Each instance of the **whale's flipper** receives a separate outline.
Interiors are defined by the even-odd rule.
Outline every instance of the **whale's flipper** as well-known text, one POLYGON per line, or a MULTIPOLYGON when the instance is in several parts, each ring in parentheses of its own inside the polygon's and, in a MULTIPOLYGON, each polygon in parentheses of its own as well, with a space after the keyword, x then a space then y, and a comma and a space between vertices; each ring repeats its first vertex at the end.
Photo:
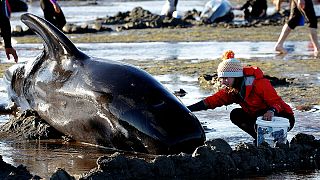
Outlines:
POLYGON ((59 59, 59 57, 64 56, 69 56, 78 59, 86 59, 88 56, 83 53, 75 47, 75 46, 66 36, 66 35, 49 22, 33 14, 29 13, 24 13, 26 14, 21 15, 21 21, 42 38, 44 42, 45 49, 49 55, 51 57, 55 57, 55 59, 59 59))

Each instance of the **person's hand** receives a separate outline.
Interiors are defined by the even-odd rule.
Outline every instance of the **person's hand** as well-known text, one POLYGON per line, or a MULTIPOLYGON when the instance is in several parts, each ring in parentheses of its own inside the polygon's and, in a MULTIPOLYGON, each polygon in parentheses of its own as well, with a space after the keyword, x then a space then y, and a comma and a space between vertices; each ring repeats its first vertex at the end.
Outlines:
POLYGON ((274 112, 272 110, 268 110, 263 116, 262 119, 267 121, 271 121, 274 115, 274 112))
POLYGON ((300 8, 303 9, 305 8, 305 0, 298 0, 298 3, 297 3, 300 8))
POLYGON ((18 56, 15 49, 11 47, 12 48, 5 48, 5 50, 8 60, 10 60, 10 54, 13 56, 16 63, 18 62, 18 56))
POLYGON ((56 13, 60 13, 61 10, 60 9, 59 5, 55 4, 54 7, 54 9, 56 13))

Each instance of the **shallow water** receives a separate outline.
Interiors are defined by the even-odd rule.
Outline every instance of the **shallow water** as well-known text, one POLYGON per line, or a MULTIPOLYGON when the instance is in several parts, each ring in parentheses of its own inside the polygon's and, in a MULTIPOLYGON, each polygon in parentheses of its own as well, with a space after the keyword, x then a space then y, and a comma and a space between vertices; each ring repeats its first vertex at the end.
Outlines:
MULTIPOLYGON (((76 44, 77 47, 89 55, 97 57, 107 57, 110 59, 120 61, 133 60, 140 61, 149 60, 186 59, 195 62, 207 59, 215 59, 221 56, 221 52, 227 49, 237 49, 237 57, 242 58, 258 58, 272 61, 277 56, 273 51, 274 42, 182 42, 176 43, 154 42, 152 43, 96 43, 76 44)), ((46 178, 52 174, 58 166, 66 169, 71 175, 78 175, 95 167, 96 159, 100 156, 111 153, 113 151, 85 144, 75 143, 68 143, 66 144, 59 142, 32 141, 27 143, 22 143, 0 142, 0 153, 5 161, 16 166, 20 164, 26 165, 31 172, 46 178)), ((109 15, 114 15, 119 11, 130 11, 135 7, 140 6, 153 12, 159 14, 161 10, 164 0, 134 1, 100 0, 98 5, 89 5, 87 1, 72 2, 66 1, 59 1, 66 16, 68 22, 76 23, 80 23, 109 15)), ((236 105, 195 113, 198 118, 205 128, 207 139, 218 138, 222 138, 232 145, 232 146, 239 142, 253 142, 252 138, 230 122, 228 118, 230 112, 236 105)), ((171 91, 175 91, 181 88, 188 92, 186 96, 180 98, 183 103, 187 105, 191 104, 211 94, 199 88, 197 81, 197 77, 183 76, 178 74, 168 74, 155 77, 161 82, 171 91)), ((307 133, 315 135, 319 140, 320 136, 320 127, 319 123, 320 118, 320 114, 319 110, 314 109, 307 112, 300 112, 295 110, 297 125, 288 135, 289 140, 299 132, 307 133)), ((309 42, 293 42, 287 41, 286 46, 290 53, 282 58, 284 61, 289 60, 298 56, 302 59, 306 59, 312 57, 312 50, 308 49, 309 42)), ((42 44, 15 44, 21 63, 35 58, 42 50, 42 44)), ((300 179, 305 178, 312 179, 316 179, 320 178, 320 172, 317 171, 299 173, 290 172, 275 174, 261 179, 300 179)), ((180 0, 178 6, 178 10, 182 12, 193 9, 202 10, 207 0, 180 0)), ((29 11, 42 17, 42 12, 39 6, 38 1, 34 1, 29 7, 29 11)), ((0 85, 0 102, 7 102, 6 91, 1 78, 0 85)), ((23 25, 19 20, 21 13, 12 13, 12 25, 23 25)), ((0 60, 2 64, 8 62, 5 58, 3 51, 0 51, 0 60)), ((8 116, 0 116, 0 125, 8 120, 8 116)), ((320 73, 317 80, 320 82, 320 73)))
MULTIPOLYGON (((288 60, 293 59, 309 59, 313 57, 313 50, 309 48, 309 41, 286 41, 285 48, 290 52, 281 58, 273 49, 275 42, 251 42, 247 41, 235 42, 219 42, 211 41, 209 42, 155 42, 133 43, 79 43, 75 45, 80 49, 89 55, 102 58, 107 56, 109 59, 118 61, 131 60, 141 61, 148 60, 173 60, 177 59, 184 60, 206 60, 221 58, 221 53, 227 49, 237 49, 237 58, 248 58, 252 59, 256 58, 269 60, 278 59, 288 60)), ((15 44, 14 46, 19 54, 19 61, 22 62, 32 59, 42 51, 43 44, 15 44)), ((6 57, 3 51, 0 51, 0 62, 4 63, 7 62, 6 57)))

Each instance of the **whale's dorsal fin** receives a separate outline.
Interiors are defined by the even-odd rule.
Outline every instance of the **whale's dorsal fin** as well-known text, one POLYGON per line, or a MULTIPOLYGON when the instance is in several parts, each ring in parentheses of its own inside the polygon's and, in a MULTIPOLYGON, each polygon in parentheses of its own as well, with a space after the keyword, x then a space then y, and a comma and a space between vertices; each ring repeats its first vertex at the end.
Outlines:
POLYGON ((33 14, 29 13, 24 13, 26 14, 21 15, 21 21, 37 34, 43 39, 45 48, 50 57, 54 57, 57 59, 62 56, 69 56, 73 57, 77 59, 81 59, 88 58, 88 56, 83 53, 78 49, 76 47, 67 37, 66 35, 49 22, 33 14))

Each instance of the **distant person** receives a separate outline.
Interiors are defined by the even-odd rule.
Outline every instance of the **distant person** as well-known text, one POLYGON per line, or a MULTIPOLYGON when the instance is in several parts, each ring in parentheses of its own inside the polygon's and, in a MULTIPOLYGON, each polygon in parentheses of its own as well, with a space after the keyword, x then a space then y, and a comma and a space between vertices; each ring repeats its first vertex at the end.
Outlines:
POLYGON ((204 9, 201 13, 200 16, 200 20, 205 23, 212 23, 227 22, 231 22, 234 18, 234 14, 232 11, 232 7, 230 2, 228 1, 230 0, 209 0, 205 5, 204 9))
POLYGON ((317 56, 319 55, 319 48, 320 48, 318 40, 317 29, 317 23, 318 23, 313 4, 312 0, 292 0, 291 4, 290 15, 288 22, 283 26, 282 30, 274 49, 279 52, 283 54, 287 52, 283 46, 286 39, 290 33, 295 27, 304 25, 305 21, 308 21, 309 25, 310 35, 310 39, 314 49, 314 55, 317 56))
POLYGON ((54 25, 59 29, 62 30, 62 29, 66 23, 66 21, 65 17, 61 8, 57 2, 56 0, 40 0, 40 5, 42 9, 44 14, 44 18, 48 21, 52 23, 54 25))
POLYGON ((235 103, 239 104, 242 107, 233 109, 230 114, 230 118, 232 122, 255 139, 257 139, 257 135, 255 128, 257 117, 262 116, 262 120, 271 121, 274 116, 283 117, 289 119, 290 126, 289 131, 293 128, 295 121, 294 114, 290 106, 283 101, 278 95, 268 79, 264 78, 264 74, 258 67, 250 66, 243 67, 240 61, 234 58, 234 54, 233 51, 226 51, 223 56, 222 60, 217 69, 218 76, 221 80, 221 82, 225 87, 214 94, 192 105, 188 106, 188 109, 193 112, 202 110, 213 109, 225 105, 229 105, 235 103))
POLYGON ((251 21, 254 19, 258 19, 265 18, 267 15, 267 7, 268 9, 267 1, 265 0, 247 0, 245 4, 242 6, 238 8, 233 8, 235 9, 244 11, 244 19, 250 22, 251 21))
POLYGON ((172 14, 175 12, 176 14, 178 0, 164 0, 166 1, 162 9, 161 14, 161 15, 169 17, 174 17, 177 15, 172 14))
POLYGON ((15 49, 12 47, 11 40, 11 28, 10 19, 9 21, 11 11, 10 10, 10 6, 8 2, 8 0, 0 0, 1 1, 0 16, 0 22, 1 36, 3 37, 5 50, 6 55, 8 60, 10 60, 10 55, 12 55, 16 63, 17 61, 18 63, 18 56, 15 49))

